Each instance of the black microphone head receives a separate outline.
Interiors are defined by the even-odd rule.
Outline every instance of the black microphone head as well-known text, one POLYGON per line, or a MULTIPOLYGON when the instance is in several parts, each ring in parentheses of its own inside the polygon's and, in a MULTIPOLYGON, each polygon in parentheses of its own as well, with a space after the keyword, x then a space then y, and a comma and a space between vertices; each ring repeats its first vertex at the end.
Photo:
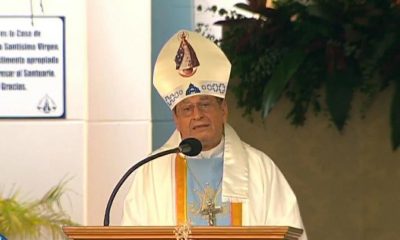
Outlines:
POLYGON ((202 145, 200 141, 198 139, 194 138, 185 138, 179 145, 179 151, 185 155, 190 156, 194 156, 198 155, 201 151, 202 149, 202 145))

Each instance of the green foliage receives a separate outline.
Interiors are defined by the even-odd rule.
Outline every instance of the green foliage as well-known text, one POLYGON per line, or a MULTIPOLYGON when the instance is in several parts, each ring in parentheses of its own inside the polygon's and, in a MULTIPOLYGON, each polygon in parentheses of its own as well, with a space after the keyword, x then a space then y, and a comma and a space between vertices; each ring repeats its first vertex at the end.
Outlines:
POLYGON ((20 201, 16 192, 8 197, 0 196, 0 233, 11 239, 17 238, 20 239, 38 239, 46 233, 51 233, 53 239, 62 239, 64 236, 62 229, 62 225, 75 225, 61 207, 61 196, 64 194, 66 182, 62 182, 51 189, 40 199, 32 201, 20 201))
POLYGON ((267 117, 268 112, 275 104, 284 91, 285 87, 289 81, 298 70, 305 56, 303 49, 294 49, 293 51, 285 55, 284 57, 271 75, 271 77, 268 84, 265 86, 263 94, 263 116, 267 117))
POLYGON ((400 86, 400 26, 400 5, 391 0, 340 0, 336 1, 324 0, 305 1, 285 0, 275 1, 275 8, 266 8, 262 1, 252 0, 249 4, 239 3, 234 6, 254 13, 252 17, 246 17, 235 12, 220 11, 214 5, 211 10, 224 13, 225 19, 216 23, 224 26, 223 38, 219 42, 232 63, 232 77, 241 80, 233 89, 238 100, 238 106, 244 108, 244 115, 250 116, 253 111, 260 112, 262 117, 266 117, 276 103, 283 96, 287 96, 292 103, 292 108, 287 116, 295 126, 303 125, 306 120, 306 114, 310 108, 316 113, 326 109, 339 132, 344 128, 349 117, 354 94, 360 91, 365 97, 360 112, 365 115, 374 98, 380 91, 397 82, 391 108, 391 121, 393 150, 400 146, 400 86), (319 95, 324 92, 324 99, 319 95))

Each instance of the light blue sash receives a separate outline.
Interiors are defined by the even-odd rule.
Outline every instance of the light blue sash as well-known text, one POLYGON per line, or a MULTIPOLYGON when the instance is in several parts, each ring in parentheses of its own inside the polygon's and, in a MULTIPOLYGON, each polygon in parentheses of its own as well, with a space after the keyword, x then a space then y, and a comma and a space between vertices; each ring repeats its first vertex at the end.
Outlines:
POLYGON ((212 211, 216 212, 215 226, 229 226, 231 223, 230 204, 226 203, 222 204, 221 197, 221 191, 223 168, 223 157, 218 158, 202 159, 195 159, 187 158, 187 218, 192 226, 205 226, 209 225, 209 221, 210 209, 215 209, 212 211), (215 208, 207 208, 207 204, 212 203, 206 201, 212 199, 215 208))

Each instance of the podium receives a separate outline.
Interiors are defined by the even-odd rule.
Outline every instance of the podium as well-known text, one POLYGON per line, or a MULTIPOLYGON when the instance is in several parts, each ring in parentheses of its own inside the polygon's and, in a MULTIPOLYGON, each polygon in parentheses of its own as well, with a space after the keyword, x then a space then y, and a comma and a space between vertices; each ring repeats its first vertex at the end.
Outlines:
POLYGON ((216 240, 221 239, 248 240, 252 239, 281 240, 297 240, 301 235, 303 231, 302 229, 284 226, 262 226, 240 227, 199 227, 195 226, 188 228, 184 228, 184 226, 176 227, 171 226, 165 227, 141 227, 135 226, 131 227, 115 226, 106 227, 100 226, 85 226, 81 227, 63 227, 63 230, 68 239, 73 240, 100 240, 111 239, 144 240, 154 239, 161 240, 173 240, 182 239, 180 240, 211 239, 216 240), (186 234, 187 238, 182 237, 182 231, 186 234))

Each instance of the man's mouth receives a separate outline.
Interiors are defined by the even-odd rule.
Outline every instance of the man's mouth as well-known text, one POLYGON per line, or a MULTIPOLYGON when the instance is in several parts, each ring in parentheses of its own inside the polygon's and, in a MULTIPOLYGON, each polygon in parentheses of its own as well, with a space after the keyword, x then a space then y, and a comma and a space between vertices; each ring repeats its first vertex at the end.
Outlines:
POLYGON ((196 125, 192 127, 192 130, 200 130, 206 128, 210 127, 209 126, 209 124, 198 124, 200 125, 196 125))

